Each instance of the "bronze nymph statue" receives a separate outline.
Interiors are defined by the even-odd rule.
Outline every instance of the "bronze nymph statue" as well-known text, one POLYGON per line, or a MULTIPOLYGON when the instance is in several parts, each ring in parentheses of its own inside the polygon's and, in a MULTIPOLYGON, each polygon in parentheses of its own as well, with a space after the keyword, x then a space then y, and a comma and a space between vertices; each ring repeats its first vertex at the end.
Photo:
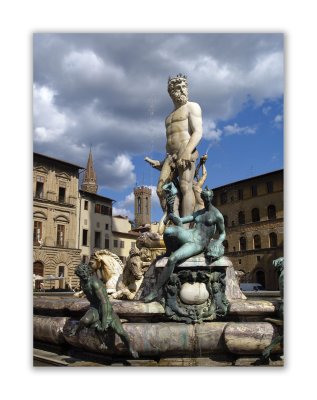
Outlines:
MULTIPOLYGON (((167 217, 176 225, 171 225, 166 228, 163 236, 167 251, 166 254, 169 258, 166 266, 157 281, 154 289, 149 295, 145 297, 144 301, 149 302, 158 297, 159 291, 168 280, 173 272, 176 265, 192 257, 204 252, 206 257, 209 262, 219 258, 224 255, 224 248, 222 243, 226 236, 223 217, 219 210, 212 205, 213 192, 206 187, 201 193, 201 198, 204 204, 204 208, 195 212, 191 215, 182 218, 170 212, 167 217), (194 222, 194 227, 190 229, 183 228, 183 224, 194 222), (219 238, 215 241, 213 238, 217 230, 219 234, 219 238)), ((164 188, 168 190, 166 198, 168 211, 173 209, 173 202, 175 195, 171 187, 172 183, 164 188)))

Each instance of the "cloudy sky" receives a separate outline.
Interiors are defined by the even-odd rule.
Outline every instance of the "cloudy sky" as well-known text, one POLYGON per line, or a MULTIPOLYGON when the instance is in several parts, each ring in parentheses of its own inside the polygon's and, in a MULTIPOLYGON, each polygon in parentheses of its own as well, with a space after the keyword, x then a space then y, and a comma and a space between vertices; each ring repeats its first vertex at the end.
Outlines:
MULTIPOLYGON (((200 104, 203 115, 203 138, 198 148, 201 155, 207 152, 208 186, 215 187, 237 180, 283 168, 283 103, 284 81, 284 50, 282 34, 65 34, 41 34, 33 36, 34 77, 33 82, 33 131, 34 151, 85 166, 91 146, 98 180, 100 194, 114 199, 116 212, 133 217, 133 186, 143 184, 155 188, 159 173, 143 161, 145 156, 157 159, 164 159, 165 137, 164 119, 172 110, 172 103, 167 92, 167 78, 178 73, 187 74, 190 100, 200 104)), ((155 194, 153 198, 153 220, 160 219, 161 213, 155 194)))

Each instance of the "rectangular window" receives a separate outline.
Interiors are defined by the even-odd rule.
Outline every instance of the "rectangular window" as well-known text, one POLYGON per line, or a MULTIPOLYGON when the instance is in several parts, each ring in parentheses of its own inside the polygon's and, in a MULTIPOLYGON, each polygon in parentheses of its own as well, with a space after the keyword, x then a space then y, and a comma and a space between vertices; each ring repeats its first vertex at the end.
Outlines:
POLYGON ((84 210, 88 210, 88 202, 86 199, 84 202, 84 210))
POLYGON ((223 192, 222 194, 221 192, 220 199, 221 204, 223 204, 227 203, 227 192, 223 192))
POLYGON ((273 191, 273 182, 271 181, 269 182, 267 182, 267 193, 272 193, 273 191))
POLYGON ((82 245, 85 246, 89 245, 88 244, 88 230, 84 229, 83 230, 82 241, 82 245))
POLYGON ((257 261, 258 263, 261 259, 261 256, 257 256, 257 261))
POLYGON ((33 236, 33 242, 36 244, 40 244, 40 242, 42 239, 42 222, 38 221, 34 221, 33 236))
POLYGON ((59 187, 58 202, 63 203, 65 203, 66 195, 65 197, 66 191, 65 187, 59 187))
POLYGON ((252 185, 251 188, 251 196, 253 197, 257 196, 257 185, 252 185))
POLYGON ((36 190, 35 197, 39 198, 43 198, 44 196, 44 177, 38 176, 37 175, 36 190))
POLYGON ((118 248, 118 240, 114 240, 113 243, 114 248, 118 248))
POLYGON ((102 214, 111 216, 112 214, 112 212, 111 207, 103 205, 101 207, 101 212, 102 214))
POLYGON ((109 224, 105 224, 105 230, 109 230, 109 224))
POLYGON ((238 189, 238 200, 243 200, 243 189, 238 189))
POLYGON ((83 255, 82 258, 82 262, 85 264, 87 264, 88 260, 88 256, 87 255, 83 255))
POLYGON ((124 241, 120 241, 120 248, 124 248, 124 241))
POLYGON ((100 213, 101 212, 101 208, 100 204, 97 204, 96 202, 95 207, 95 213, 100 213))
POLYGON ((135 242, 131 242, 131 249, 135 249, 136 245, 136 243, 135 242))
POLYGON ((98 228, 100 228, 100 222, 96 222, 97 229, 98 228))
POLYGON ((97 231, 95 231, 95 243, 94 247, 97 248, 101 248, 101 233, 97 231))
POLYGON ((109 249, 110 247, 110 243, 109 238, 105 238, 105 249, 109 249))
POLYGON ((57 246, 60 247, 64 247, 65 243, 65 225, 57 225, 57 246))
POLYGON ((239 264, 243 263, 242 262, 240 258, 239 260, 239 264))
POLYGON ((105 215, 109 215, 109 212, 110 208, 108 206, 102 205, 101 206, 101 214, 105 215))

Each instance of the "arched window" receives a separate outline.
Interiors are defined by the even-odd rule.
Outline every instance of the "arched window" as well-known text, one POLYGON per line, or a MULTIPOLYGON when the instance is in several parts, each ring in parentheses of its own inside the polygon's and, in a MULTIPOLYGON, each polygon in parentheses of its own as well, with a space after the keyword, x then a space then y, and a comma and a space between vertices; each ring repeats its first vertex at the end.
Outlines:
POLYGON ((225 227, 228 227, 228 218, 225 214, 224 216, 223 214, 224 222, 225 227))
POLYGON ((257 270, 255 274, 255 279, 256 283, 258 283, 262 285, 263 289, 265 289, 265 272, 262 270, 257 270))
POLYGON ((261 237, 259 235, 255 235, 253 239, 254 243, 254 249, 260 249, 261 247, 261 237))
POLYGON ((44 275, 44 266, 42 262, 38 261, 37 261, 33 263, 33 274, 43 277, 44 275))
POLYGON ((44 267, 43 263, 39 261, 35 261, 33 264, 34 285, 34 289, 39 290, 40 288, 40 284, 44 281, 40 279, 44 277, 44 267))
POLYGON ((269 205, 267 210, 268 214, 268 218, 269 220, 273 219, 276 219, 276 207, 273 205, 269 205))
POLYGON ((239 239, 240 245, 240 251, 246 251, 247 246, 246 245, 246 238, 244 237, 240 237, 240 241, 239 239))
POLYGON ((224 240, 223 243, 225 253, 228 252, 228 241, 226 240, 224 240))
POLYGON ((238 220, 240 225, 246 224, 245 223, 245 213, 242 211, 241 210, 238 214, 238 220))
POLYGON ((258 208, 254 208, 253 210, 252 208, 252 222, 256 222, 260 221, 260 215, 259 210, 258 208))
POLYGON ((277 247, 277 234, 273 232, 269 234, 269 239, 271 249, 273 247, 277 247))
POLYGON ((138 214, 141 214, 141 199, 139 196, 137 199, 137 204, 138 214))

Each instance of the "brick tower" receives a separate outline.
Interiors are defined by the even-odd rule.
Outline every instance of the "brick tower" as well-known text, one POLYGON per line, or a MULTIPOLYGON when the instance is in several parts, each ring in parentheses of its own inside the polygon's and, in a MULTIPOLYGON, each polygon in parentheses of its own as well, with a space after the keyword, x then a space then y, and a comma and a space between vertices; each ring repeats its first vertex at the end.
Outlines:
POLYGON ((143 186, 139 186, 141 187, 137 187, 134 189, 135 203, 135 217, 136 227, 147 224, 151 224, 151 189, 147 187, 143 186))

